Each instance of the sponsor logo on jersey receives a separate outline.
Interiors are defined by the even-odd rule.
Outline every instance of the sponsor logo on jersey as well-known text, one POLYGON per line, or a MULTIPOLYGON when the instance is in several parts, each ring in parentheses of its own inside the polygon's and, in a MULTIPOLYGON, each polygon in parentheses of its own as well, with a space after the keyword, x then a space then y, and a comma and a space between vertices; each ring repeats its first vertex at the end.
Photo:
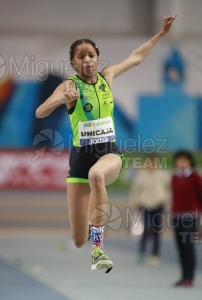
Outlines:
POLYGON ((102 83, 99 87, 99 89, 103 91, 104 92, 105 92, 106 86, 106 84, 102 83))
POLYGON ((92 111, 93 107, 93 105, 89 103, 86 103, 84 107, 82 108, 86 111, 84 112, 88 112, 92 111))
POLYGON ((91 131, 85 131, 81 132, 81 137, 94 137, 102 135, 106 136, 104 135, 114 134, 114 130, 112 128, 108 128, 106 129, 91 131))

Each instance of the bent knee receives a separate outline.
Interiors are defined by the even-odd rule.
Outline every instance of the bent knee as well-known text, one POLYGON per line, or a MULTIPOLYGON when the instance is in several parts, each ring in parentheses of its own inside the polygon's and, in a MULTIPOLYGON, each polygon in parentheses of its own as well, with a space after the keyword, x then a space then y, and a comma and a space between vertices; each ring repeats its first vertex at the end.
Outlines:
POLYGON ((76 247, 79 248, 80 248, 85 245, 85 244, 87 240, 86 238, 86 240, 82 239, 79 239, 73 238, 73 241, 76 247))
POLYGON ((97 169, 90 169, 88 177, 89 177, 89 181, 90 185, 92 185, 96 187, 97 187, 103 184, 104 182, 104 177, 102 173, 103 172, 101 172, 97 169))

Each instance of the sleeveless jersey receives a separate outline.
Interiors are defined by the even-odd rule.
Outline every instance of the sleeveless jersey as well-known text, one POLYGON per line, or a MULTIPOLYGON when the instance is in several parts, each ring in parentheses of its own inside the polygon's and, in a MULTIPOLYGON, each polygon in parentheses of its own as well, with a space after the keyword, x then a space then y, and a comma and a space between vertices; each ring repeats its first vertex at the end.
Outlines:
POLYGON ((110 88, 107 82, 103 76, 99 73, 97 73, 97 82, 94 84, 90 84, 85 82, 80 79, 77 75, 69 77, 69 79, 74 81, 79 94, 79 98, 75 102, 75 106, 69 110, 68 109, 70 120, 71 126, 73 134, 73 145, 79 147, 100 143, 107 142, 115 142, 114 116, 113 118, 114 107, 114 103, 112 93, 110 88))

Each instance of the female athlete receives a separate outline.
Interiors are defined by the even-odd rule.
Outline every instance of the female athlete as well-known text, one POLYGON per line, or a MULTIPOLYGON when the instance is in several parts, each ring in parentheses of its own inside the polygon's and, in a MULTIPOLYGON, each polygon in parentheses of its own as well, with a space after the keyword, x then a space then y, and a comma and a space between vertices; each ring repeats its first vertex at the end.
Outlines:
POLYGON ((106 272, 112 269, 113 263, 109 257, 103 252, 103 241, 106 218, 106 207, 107 199, 106 186, 114 182, 119 175, 122 165, 123 155, 119 150, 115 143, 115 132, 113 114, 114 105, 111 87, 113 79, 119 76, 133 67, 141 63, 149 53, 155 44, 169 31, 172 24, 177 15, 164 17, 162 28, 159 33, 131 53, 125 60, 118 64, 106 67, 98 74, 97 70, 99 53, 99 49, 94 42, 88 39, 83 39, 75 41, 70 48, 70 57, 71 63, 77 75, 70 77, 56 88, 52 95, 42 104, 36 109, 36 118, 43 118, 49 115, 60 105, 65 104, 69 115, 73 134, 73 147, 71 151, 69 163, 69 172, 67 178, 68 207, 72 238, 77 247, 83 247, 91 234, 93 243, 92 252, 92 270, 101 269, 107 269, 106 272))

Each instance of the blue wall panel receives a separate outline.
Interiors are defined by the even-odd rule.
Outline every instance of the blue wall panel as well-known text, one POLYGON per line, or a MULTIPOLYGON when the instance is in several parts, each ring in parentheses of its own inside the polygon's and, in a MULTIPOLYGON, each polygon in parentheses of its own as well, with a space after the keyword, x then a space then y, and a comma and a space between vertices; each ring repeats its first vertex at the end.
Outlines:
POLYGON ((175 150, 181 148, 192 149, 196 149, 198 145, 197 127, 198 101, 192 97, 181 92, 172 92, 159 95, 141 95, 139 99, 139 120, 137 126, 137 131, 141 136, 142 141, 149 138, 153 139, 156 143, 158 139, 166 139, 165 149, 170 150, 175 150))

